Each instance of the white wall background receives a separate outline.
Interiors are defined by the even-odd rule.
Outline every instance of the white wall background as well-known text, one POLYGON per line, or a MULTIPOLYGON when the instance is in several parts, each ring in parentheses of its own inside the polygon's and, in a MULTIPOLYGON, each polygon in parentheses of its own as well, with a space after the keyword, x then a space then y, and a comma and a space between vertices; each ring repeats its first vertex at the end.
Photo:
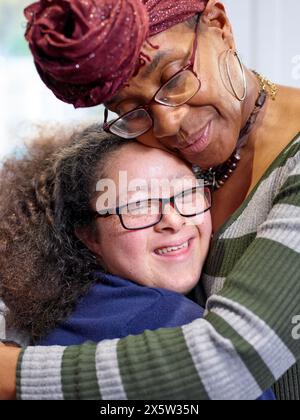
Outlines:
POLYGON ((99 107, 91 109, 85 109, 75 110, 72 105, 65 104, 57 99, 52 93, 41 81, 33 64, 31 57, 0 57, 0 158, 12 151, 18 146, 23 144, 23 140, 32 134, 32 128, 34 124, 41 125, 49 122, 52 124, 61 123, 75 124, 79 122, 87 120, 92 122, 97 120, 101 121, 103 112, 99 107))
MULTIPOLYGON (((237 0, 223 0, 232 22, 238 49, 245 64, 268 76, 272 81, 283 84, 300 87, 300 0, 237 0)), ((74 110, 72 106, 63 103, 56 99, 53 95, 41 82, 34 67, 31 57, 12 57, 1 51, 1 39, 0 42, 0 158, 15 148, 30 129, 32 123, 49 121, 56 122, 72 122, 87 120, 102 120, 102 107, 84 110, 74 110)), ((24 31, 23 7, 20 7, 18 18, 20 27, 24 31)), ((29 0, 25 3, 30 4, 33 0, 29 0)))
POLYGON ((263 73, 274 82, 292 86, 300 87, 300 0, 223 0, 232 23, 238 49, 245 64, 251 68, 263 73))

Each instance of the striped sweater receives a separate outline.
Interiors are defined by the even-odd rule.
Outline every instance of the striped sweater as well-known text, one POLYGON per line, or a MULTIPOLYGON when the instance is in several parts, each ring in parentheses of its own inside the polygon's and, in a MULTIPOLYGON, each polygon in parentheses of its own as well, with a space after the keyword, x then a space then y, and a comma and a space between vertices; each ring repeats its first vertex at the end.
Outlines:
POLYGON ((98 345, 90 343, 68 347, 29 347, 23 351, 19 359, 17 375, 17 388, 18 398, 27 399, 158 399, 190 400, 221 399, 256 399, 265 390, 285 375, 275 386, 277 397, 283 399, 300 399, 300 369, 296 364, 300 357, 300 241, 300 133, 276 159, 248 198, 217 233, 212 244, 202 283, 208 296, 206 316, 180 328, 162 329, 120 339, 102 341, 98 345))

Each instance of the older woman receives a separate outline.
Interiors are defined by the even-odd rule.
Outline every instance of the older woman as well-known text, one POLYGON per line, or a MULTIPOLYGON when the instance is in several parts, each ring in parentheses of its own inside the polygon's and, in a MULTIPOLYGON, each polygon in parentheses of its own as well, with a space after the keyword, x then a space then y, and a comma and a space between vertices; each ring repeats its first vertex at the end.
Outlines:
POLYGON ((278 397, 284 399, 299 399, 299 343, 293 334, 293 318, 300 313, 299 287, 300 251, 300 199, 299 195, 300 151, 299 147, 300 115, 300 93, 297 89, 278 87, 243 66, 237 54, 231 28, 222 3, 215 0, 184 0, 175 5, 169 0, 88 1, 44 0, 26 10, 30 20, 27 36, 39 73, 44 81, 60 99, 78 106, 90 106, 102 103, 119 115, 120 119, 105 124, 106 129, 127 138, 137 136, 142 143, 171 150, 200 167, 201 174, 215 184, 213 219, 215 237, 205 272, 205 289, 209 297, 206 318, 170 332, 159 331, 150 336, 143 335, 95 345, 84 345, 79 349, 25 349, 19 364, 19 396, 30 397, 62 398, 70 395, 61 383, 74 381, 77 385, 72 397, 83 397, 88 390, 99 398, 136 399, 151 394, 153 398, 209 399, 254 398, 293 367, 276 387, 278 397), (71 363, 81 366, 75 372, 60 367, 71 363), (90 380, 81 381, 81 374, 89 365, 90 380), (45 383, 43 376, 45 367, 50 374, 45 383), (32 380, 27 387, 28 375, 32 380))

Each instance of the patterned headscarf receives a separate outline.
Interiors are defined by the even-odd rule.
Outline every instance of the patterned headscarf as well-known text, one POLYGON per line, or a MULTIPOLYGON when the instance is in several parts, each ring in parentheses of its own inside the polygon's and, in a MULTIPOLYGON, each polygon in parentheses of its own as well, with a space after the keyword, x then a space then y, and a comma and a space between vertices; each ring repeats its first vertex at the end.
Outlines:
POLYGON ((110 99, 135 73, 143 44, 150 37, 186 20, 205 9, 208 0, 53 0, 41 0, 26 8, 24 13, 28 21, 27 31, 25 35, 33 55, 36 67, 40 76, 44 82, 58 98, 77 107, 88 107, 100 104, 110 99))

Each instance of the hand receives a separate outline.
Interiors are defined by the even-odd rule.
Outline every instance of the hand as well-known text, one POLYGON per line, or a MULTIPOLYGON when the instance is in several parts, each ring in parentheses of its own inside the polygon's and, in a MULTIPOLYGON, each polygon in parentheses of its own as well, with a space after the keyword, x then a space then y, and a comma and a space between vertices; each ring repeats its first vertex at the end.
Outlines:
POLYGON ((20 348, 13 347, 5 345, 0 342, 0 400, 12 400, 16 399, 16 372, 18 359, 20 354, 21 350, 20 348))

